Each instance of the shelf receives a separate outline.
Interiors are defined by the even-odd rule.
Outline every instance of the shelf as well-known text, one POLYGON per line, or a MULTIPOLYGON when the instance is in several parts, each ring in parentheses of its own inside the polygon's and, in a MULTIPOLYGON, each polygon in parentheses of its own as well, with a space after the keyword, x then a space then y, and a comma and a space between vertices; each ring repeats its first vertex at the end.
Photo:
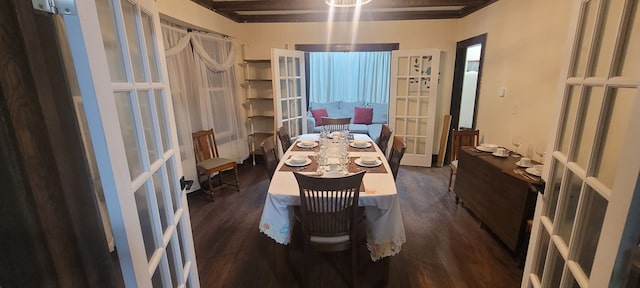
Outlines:
POLYGON ((269 63, 272 61, 269 59, 244 59, 244 62, 247 63, 269 63))
POLYGON ((261 115, 256 115, 252 116, 248 116, 247 118, 251 119, 255 118, 260 119, 273 119, 274 117, 275 116, 261 115))
POLYGON ((246 99, 249 100, 265 100, 272 101, 275 99, 271 97, 272 98, 260 97, 250 97, 246 99))
POLYGON ((255 150, 250 151, 250 154, 253 155, 263 155, 262 151, 259 149, 255 150))
POLYGON ((247 82, 270 82, 273 80, 271 79, 252 79, 248 78, 244 80, 247 82))
POLYGON ((273 133, 257 132, 256 133, 252 133, 248 135, 251 137, 268 137, 274 135, 273 133))

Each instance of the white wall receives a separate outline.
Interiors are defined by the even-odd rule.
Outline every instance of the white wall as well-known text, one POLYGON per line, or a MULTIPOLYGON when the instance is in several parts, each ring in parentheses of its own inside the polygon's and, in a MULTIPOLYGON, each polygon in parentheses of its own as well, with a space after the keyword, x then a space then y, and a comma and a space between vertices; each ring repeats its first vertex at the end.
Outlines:
POLYGON ((564 57, 568 43, 567 35, 572 1, 538 0, 500 0, 460 20, 456 42, 484 33, 488 33, 478 103, 477 126, 484 141, 515 148, 511 145, 512 136, 521 136, 522 142, 519 151, 528 154, 538 142, 546 142, 554 123, 550 117, 556 103, 561 67, 567 61, 564 57), (498 97, 498 90, 501 86, 506 88, 506 96, 502 98, 498 97))

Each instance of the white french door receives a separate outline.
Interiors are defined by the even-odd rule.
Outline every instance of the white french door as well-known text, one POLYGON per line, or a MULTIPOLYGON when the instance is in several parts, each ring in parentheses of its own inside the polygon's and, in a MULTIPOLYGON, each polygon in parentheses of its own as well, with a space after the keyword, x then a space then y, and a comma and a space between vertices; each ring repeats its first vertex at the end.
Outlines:
POLYGON ((521 287, 636 287, 637 283, 627 282, 640 237, 640 189, 639 185, 640 155, 637 150, 640 145, 640 66, 640 6, 637 0, 610 1, 606 0, 574 0, 575 5, 568 39, 572 39, 567 56, 559 93, 556 132, 549 142, 543 177, 547 183, 544 195, 538 195, 530 244, 521 287))
MULTIPOLYGON (((273 76, 272 80, 275 99, 276 123, 276 129, 284 125, 288 125, 289 133, 290 137, 295 138, 307 131, 306 124, 306 89, 304 52, 292 50, 272 49, 271 63, 273 76)), ((277 150, 282 152, 282 149, 277 150)))
POLYGON ((199 287, 187 200, 179 179, 182 172, 168 79, 162 44, 159 17, 154 0, 98 0, 76 2, 77 13, 63 16, 91 137, 113 231, 125 285, 129 287, 199 287))
POLYGON ((439 81, 440 49, 422 49, 420 50, 398 50, 392 51, 389 122, 395 136, 402 138, 407 146, 401 165, 431 167, 433 146, 435 134, 435 126, 439 81))

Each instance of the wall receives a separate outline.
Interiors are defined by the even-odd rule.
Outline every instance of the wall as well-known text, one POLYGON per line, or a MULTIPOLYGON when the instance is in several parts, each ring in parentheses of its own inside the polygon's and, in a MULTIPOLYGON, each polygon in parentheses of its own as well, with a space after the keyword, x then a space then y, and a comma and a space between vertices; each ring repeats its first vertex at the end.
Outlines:
POLYGON ((495 143, 513 149, 511 142, 513 136, 520 136, 522 144, 518 150, 532 157, 535 145, 540 142, 546 143, 554 123, 550 117, 556 108, 561 68, 568 61, 564 58, 568 43, 567 35, 572 1, 536 0, 501 0, 460 20, 458 24, 457 42, 484 33, 488 32, 478 106, 477 125, 485 142, 495 143), (506 94, 504 98, 497 97, 499 87, 506 87, 506 94))

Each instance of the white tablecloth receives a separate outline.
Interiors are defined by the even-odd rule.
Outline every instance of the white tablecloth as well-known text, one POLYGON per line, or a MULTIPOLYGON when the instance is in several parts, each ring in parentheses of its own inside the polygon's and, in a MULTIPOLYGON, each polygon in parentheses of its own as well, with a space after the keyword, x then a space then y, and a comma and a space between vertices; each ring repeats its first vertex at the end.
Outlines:
MULTIPOLYGON (((371 255, 371 259, 375 261, 384 257, 394 255, 400 252, 402 244, 406 242, 405 234, 399 204, 395 182, 387 161, 382 161, 388 173, 366 173, 363 180, 366 191, 359 196, 359 206, 364 206, 365 210, 367 229, 367 245, 371 255)), ((292 207, 300 205, 298 184, 292 172, 279 172, 280 167, 285 163, 281 160, 271 181, 266 198, 264 208, 259 226, 260 231, 284 246, 290 242, 293 219, 292 207)), ((367 154, 375 154, 385 159, 375 144, 376 152, 350 152, 349 157, 357 157, 367 154)), ((289 155, 300 154, 314 154, 310 151, 293 151, 289 149, 282 159, 288 159, 289 155)), ((312 139, 317 140, 319 134, 307 134, 300 136, 298 140, 312 139)), ((368 135, 356 134, 354 139, 363 139, 371 141, 368 135)))

